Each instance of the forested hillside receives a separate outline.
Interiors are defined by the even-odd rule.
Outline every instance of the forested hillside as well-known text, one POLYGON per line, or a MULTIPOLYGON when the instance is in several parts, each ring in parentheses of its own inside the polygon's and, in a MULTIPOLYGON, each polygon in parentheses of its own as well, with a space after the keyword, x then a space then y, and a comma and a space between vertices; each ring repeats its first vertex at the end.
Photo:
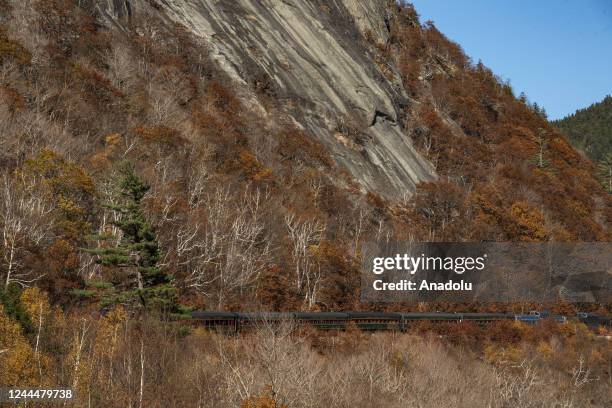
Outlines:
POLYGON ((567 135, 574 146, 583 151, 596 162, 603 160, 605 156, 612 152, 612 96, 608 95, 601 101, 593 104, 586 108, 580 109, 562 119, 553 122, 563 133, 567 135))
MULTIPOLYGON (((261 39, 247 39, 248 64, 219 52, 217 38, 186 23, 185 14, 203 25, 248 26, 274 36, 280 28, 263 25, 259 16, 246 13, 251 2, 215 2, 225 14, 210 9, 197 18, 185 11, 199 2, 35 0, 0 0, 0 296, 0 384, 72 384, 84 398, 114 406, 139 406, 170 406, 158 390, 173 390, 175 396, 188 384, 197 387, 200 398, 220 398, 219 406, 263 407, 279 386, 271 380, 261 386, 249 373, 273 371, 261 357, 273 353, 162 322, 182 318, 190 309, 229 310, 354 310, 378 307, 359 303, 360 244, 369 240, 472 241, 609 241, 611 237, 612 200, 598 178, 598 168, 574 149, 560 131, 513 94, 513 89, 482 64, 473 62, 431 23, 421 24, 412 5, 381 1, 364 2, 382 15, 358 14, 360 2, 298 2, 321 19, 309 22, 336 53, 314 52, 303 59, 340 57, 329 65, 364 68, 350 92, 321 86, 321 94, 299 93, 281 85, 299 68, 260 49, 261 39), (198 343, 213 349, 223 343, 227 354, 202 353, 198 343), (254 353, 250 361, 235 362, 245 349, 254 353), (230 14, 237 22, 220 21, 230 14)), ((487 348, 490 361, 518 361, 541 347, 546 356, 569 355, 554 369, 567 370, 579 359, 602 369, 610 356, 590 343, 587 331, 561 333, 513 327, 508 334, 477 332, 480 352, 488 342, 514 345, 487 348)), ((280 377, 306 369, 333 371, 329 340, 317 339, 311 346, 323 350, 314 358, 305 342, 297 352, 285 341, 274 343, 286 352, 307 355, 295 364, 323 364, 305 368, 275 361, 280 377)), ((492 379, 518 382, 519 376, 478 365, 488 389, 496 389, 492 379)), ((368 364, 369 340, 348 338, 345 349, 359 346, 358 364, 368 364)), ((391 354, 384 359, 390 378, 404 372, 402 360, 391 354)), ((308 81, 324 83, 327 66, 314 61, 308 81)), ((289 50, 306 47, 299 34, 283 37, 289 50)), ((393 389, 372 382, 369 395, 393 395, 393 389)), ((329 406, 351 406, 351 388, 342 386, 344 402, 329 406)), ((308 380, 301 377, 281 392, 293 393, 308 380)), ((312 406, 305 397, 287 406, 312 406)), ((458 343, 471 336, 459 331, 458 343)), ((271 0, 269 5, 296 8, 271 0)), ((435 306, 417 305, 422 311, 435 306)))
MULTIPOLYGON (((289 118, 273 95, 255 92, 267 112, 265 116, 206 54, 206 41, 165 20, 162 9, 144 5, 118 30, 92 5, 66 0, 48 0, 29 2, 4 2, 2 22, 2 195, 4 239, 2 273, 5 286, 37 284, 61 304, 118 299, 147 283, 145 268, 159 268, 170 277, 181 302, 199 307, 230 308, 235 304, 263 304, 271 308, 356 307, 358 250, 363 239, 473 240, 609 240, 610 199, 595 178, 596 168, 581 157, 558 131, 513 95, 512 89, 481 64, 473 64, 459 46, 447 40, 432 24, 420 25, 411 6, 389 7, 388 42, 380 43, 368 30, 359 39, 384 75, 397 76, 409 98, 397 115, 398 124, 435 168, 439 180, 422 183, 413 195, 407 187, 404 199, 383 198, 376 190, 365 190, 338 161, 335 153, 289 118), (152 233, 147 239, 160 250, 148 264, 125 258, 126 252, 111 259, 110 252, 133 245, 124 226, 125 206, 132 206, 140 227, 152 233), (126 203, 125 166, 142 187, 139 199, 126 203)), ((357 119, 329 128, 329 134, 359 148, 369 136, 359 127, 357 119)), ((165 280, 151 280, 150 286, 164 285, 165 280)))
POLYGON ((569 139, 574 146, 583 151, 595 162, 598 167, 598 176, 605 189, 612 194, 612 96, 608 95, 600 102, 595 103, 587 108, 581 109, 570 115, 560 120, 555 121, 554 125, 558 127, 569 139))

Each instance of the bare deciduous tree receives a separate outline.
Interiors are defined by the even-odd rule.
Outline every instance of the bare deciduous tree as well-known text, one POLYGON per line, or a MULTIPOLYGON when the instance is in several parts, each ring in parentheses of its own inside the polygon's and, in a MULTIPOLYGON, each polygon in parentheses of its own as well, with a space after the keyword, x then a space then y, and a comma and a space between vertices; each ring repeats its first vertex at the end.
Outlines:
POLYGON ((51 210, 44 198, 36 194, 35 185, 22 186, 5 176, 2 180, 0 195, 0 223, 2 230, 2 246, 1 250, 4 273, 3 280, 5 289, 12 282, 22 286, 26 286, 42 277, 42 275, 35 275, 30 271, 23 270, 23 257, 29 245, 40 245, 50 232, 51 224, 49 215, 51 210))
POLYGON ((316 301, 317 292, 321 277, 319 267, 314 260, 311 247, 318 244, 322 238, 325 230, 325 225, 320 222, 316 219, 306 220, 300 220, 293 214, 288 214, 285 218, 285 224, 291 241, 292 255, 295 267, 296 287, 302 293, 309 307, 312 307, 316 301))
POLYGON ((247 347, 239 354, 234 353, 229 354, 226 346, 220 345, 219 350, 225 368, 223 381, 227 384, 229 389, 236 389, 229 396, 240 396, 234 403, 239 403, 239 399, 243 400, 259 392, 263 389, 267 389, 270 395, 282 405, 294 407, 305 407, 316 406, 317 397, 316 388, 320 384, 323 367, 319 358, 309 349, 308 342, 294 333, 295 327, 289 323, 278 325, 262 322, 258 325, 256 333, 249 338, 247 347))
MULTIPOLYGON (((216 188, 214 192, 207 194, 205 199, 195 198, 201 192, 194 192, 194 204, 198 203, 202 208, 194 208, 193 211, 203 210, 206 218, 206 223, 185 224, 175 230, 175 250, 180 264, 187 266, 189 270, 187 284, 206 295, 216 297, 218 306, 222 306, 228 294, 236 290, 241 292, 254 283, 271 259, 271 244, 267 234, 263 213, 263 203, 269 198, 258 190, 252 191, 247 187, 243 193, 241 202, 237 203, 233 194, 229 188, 216 188)), ((196 183, 195 188, 201 189, 196 183)))

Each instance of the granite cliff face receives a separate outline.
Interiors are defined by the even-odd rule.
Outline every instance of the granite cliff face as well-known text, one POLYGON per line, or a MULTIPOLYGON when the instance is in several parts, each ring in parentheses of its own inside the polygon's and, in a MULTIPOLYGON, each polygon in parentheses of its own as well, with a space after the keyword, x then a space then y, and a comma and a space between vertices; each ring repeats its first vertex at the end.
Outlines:
MULTIPOLYGON (((384 75, 366 45, 364 35, 384 43, 388 36, 386 0, 363 1, 349 0, 322 1, 284 0, 249 1, 162 0, 155 2, 155 9, 167 19, 188 28, 190 32, 204 39, 212 58, 233 79, 253 108, 268 114, 260 102, 262 94, 271 97, 285 116, 325 145, 339 164, 348 170, 364 189, 389 197, 399 198, 413 191, 418 182, 435 178, 433 167, 415 150, 410 139, 398 124, 398 112, 402 105, 410 102, 398 76, 392 69, 384 75), (351 130, 350 135, 342 131, 348 126, 351 130)), ((138 0, 101 2, 101 11, 121 25, 128 22, 131 14, 146 6, 138 0)))

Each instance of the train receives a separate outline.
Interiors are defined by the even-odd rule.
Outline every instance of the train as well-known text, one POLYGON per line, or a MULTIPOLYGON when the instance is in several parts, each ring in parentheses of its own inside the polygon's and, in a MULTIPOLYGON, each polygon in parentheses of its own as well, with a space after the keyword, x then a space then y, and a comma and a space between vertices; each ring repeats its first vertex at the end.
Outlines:
POLYGON ((191 317, 193 322, 206 328, 227 332, 239 332, 265 325, 278 325, 284 322, 288 322, 301 326, 309 326, 323 330, 345 330, 351 326, 364 331, 405 331, 415 323, 424 321, 434 323, 456 323, 467 321, 483 324, 506 320, 523 322, 529 324, 536 324, 545 319, 551 319, 560 324, 564 324, 570 321, 581 322, 594 329, 600 326, 610 328, 611 317, 590 313, 579 313, 575 316, 569 317, 561 315, 555 315, 545 311, 532 311, 526 314, 494 313, 474 313, 414 312, 272 312, 227 312, 193 311, 191 317))

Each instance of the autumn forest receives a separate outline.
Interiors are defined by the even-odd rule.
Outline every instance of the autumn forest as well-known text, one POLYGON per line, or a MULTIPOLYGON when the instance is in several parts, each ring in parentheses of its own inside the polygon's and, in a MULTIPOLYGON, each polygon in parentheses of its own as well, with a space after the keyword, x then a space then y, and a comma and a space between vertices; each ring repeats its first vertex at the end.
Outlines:
MULTIPOLYGON (((400 83, 409 103, 401 103, 397 124, 435 170, 436 179, 418 184, 414 193, 397 198, 365 189, 338 161, 327 145, 286 115, 285 106, 303 102, 280 97, 273 80, 263 72, 244 80, 266 114, 255 108, 231 76, 211 56, 206 41, 165 16, 163 1, 145 1, 121 24, 110 21, 93 1, 55 0, 0 1, 0 385, 72 387, 77 393, 74 407, 271 407, 472 406, 606 406, 612 399, 611 343, 597 339, 606 334, 579 324, 562 326, 549 322, 536 326, 504 321, 486 328, 469 322, 446 326, 420 325, 407 334, 346 332, 330 334, 308 329, 262 327, 241 336, 224 336, 189 323, 191 310, 334 311, 338 310, 513 311, 541 305, 368 304, 359 302, 361 244, 368 240, 460 242, 503 241, 609 242, 611 238, 612 200, 597 164, 574 147, 556 126, 483 64, 472 60, 430 22, 422 22, 411 4, 387 3, 388 41, 382 43, 367 29, 357 39, 384 78, 400 83), (457 394, 462 387, 478 391, 457 394)), ((365 143, 367 123, 357 115, 346 115, 328 134, 357 150, 365 143)), ((609 314, 611 305, 560 303, 549 307, 574 315, 579 309, 609 314)), ((325 14, 325 2, 312 1, 325 14)))

